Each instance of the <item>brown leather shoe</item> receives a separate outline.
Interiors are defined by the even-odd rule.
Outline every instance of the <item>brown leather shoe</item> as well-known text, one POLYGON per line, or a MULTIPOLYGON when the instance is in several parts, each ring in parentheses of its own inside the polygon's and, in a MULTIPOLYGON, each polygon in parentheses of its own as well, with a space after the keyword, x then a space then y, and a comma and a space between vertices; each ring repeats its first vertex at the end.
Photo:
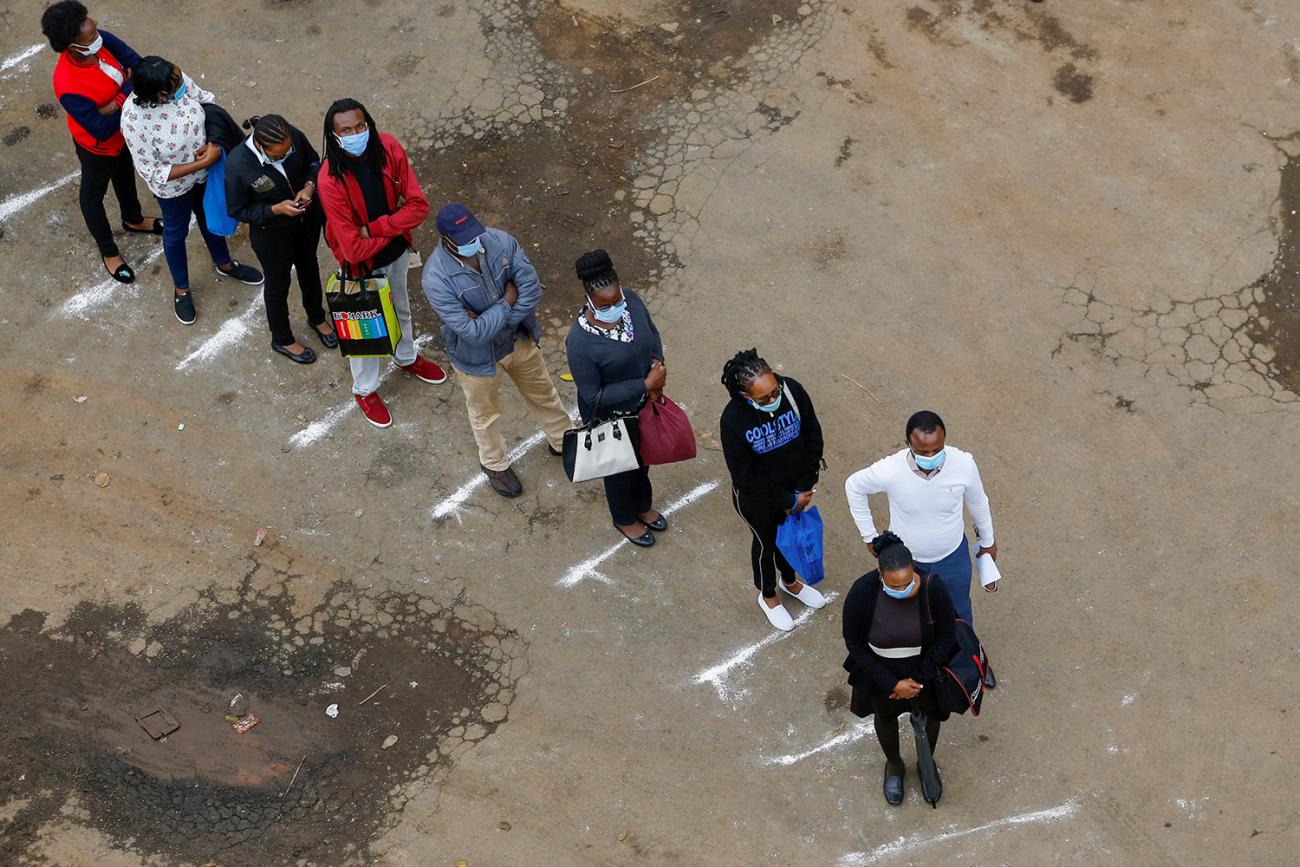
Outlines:
POLYGON ((511 467, 507 467, 505 470, 495 471, 482 467, 494 491, 503 497, 512 498, 520 496, 524 490, 521 482, 511 467))

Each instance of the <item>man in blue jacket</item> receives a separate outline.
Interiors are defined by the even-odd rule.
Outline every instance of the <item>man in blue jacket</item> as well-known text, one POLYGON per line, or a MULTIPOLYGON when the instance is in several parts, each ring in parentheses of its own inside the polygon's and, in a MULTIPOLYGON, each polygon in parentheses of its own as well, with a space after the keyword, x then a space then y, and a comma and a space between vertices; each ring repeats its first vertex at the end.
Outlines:
POLYGON ((534 312, 541 298, 541 286, 536 270, 516 238, 501 230, 485 228, 465 205, 454 203, 442 207, 435 220, 440 242, 423 268, 422 285, 427 298, 443 323, 441 332, 449 359, 458 372, 483 469, 496 493, 506 497, 518 497, 523 487, 511 466, 500 426, 499 388, 501 374, 507 374, 514 382, 529 411, 543 429, 553 454, 561 454, 564 432, 572 425, 553 383, 540 348, 540 329, 534 312))

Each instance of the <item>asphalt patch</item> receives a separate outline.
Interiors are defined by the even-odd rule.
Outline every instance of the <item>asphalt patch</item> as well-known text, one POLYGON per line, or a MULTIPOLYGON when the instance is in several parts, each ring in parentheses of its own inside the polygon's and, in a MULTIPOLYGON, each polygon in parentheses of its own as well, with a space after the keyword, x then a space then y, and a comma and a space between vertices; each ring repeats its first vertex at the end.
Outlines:
POLYGON ((0 629, 0 742, 7 768, 0 782, 0 803, 19 804, 0 841, 0 863, 40 862, 40 829, 70 816, 155 863, 371 862, 370 843, 400 815, 412 781, 439 782, 461 752, 489 737, 507 718, 523 643, 488 612, 458 600, 442 605, 415 593, 366 591, 345 582, 334 586, 313 610, 301 612, 287 593, 256 592, 247 576, 239 588, 209 588, 197 603, 161 623, 151 625, 140 606, 79 603, 59 629, 46 630, 44 613, 25 610, 0 629), (226 718, 233 694, 242 693, 259 722, 244 734, 237 733, 226 718), (157 707, 180 724, 177 730, 155 741, 136 719, 157 707))

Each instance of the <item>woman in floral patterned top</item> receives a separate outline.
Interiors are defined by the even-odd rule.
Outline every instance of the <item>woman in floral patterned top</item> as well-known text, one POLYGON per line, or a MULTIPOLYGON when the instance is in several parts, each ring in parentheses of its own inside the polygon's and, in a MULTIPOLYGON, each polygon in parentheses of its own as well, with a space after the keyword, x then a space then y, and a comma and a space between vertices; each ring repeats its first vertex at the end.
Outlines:
POLYGON ((263 283, 261 272, 232 260, 225 239, 208 231, 203 205, 207 169, 223 155, 219 146, 206 140, 204 103, 214 102, 214 95, 199 87, 175 65, 156 55, 141 59, 135 74, 135 93, 121 108, 121 130, 138 172, 160 203, 164 218, 164 251, 174 284, 174 312, 184 326, 194 323, 196 315, 190 291, 185 242, 192 214, 195 218, 218 273, 254 286, 263 283))

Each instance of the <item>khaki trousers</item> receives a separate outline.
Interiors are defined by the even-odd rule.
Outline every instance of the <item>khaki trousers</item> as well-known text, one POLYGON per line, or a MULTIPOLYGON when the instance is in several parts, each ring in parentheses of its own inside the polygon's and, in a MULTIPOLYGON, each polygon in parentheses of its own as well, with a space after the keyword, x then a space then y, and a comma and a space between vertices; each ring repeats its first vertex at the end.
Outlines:
POLYGON ((527 336, 516 341, 513 353, 497 363, 496 372, 491 376, 472 376, 457 370, 457 377, 464 393, 470 422, 479 452, 481 465, 489 470, 500 471, 510 467, 505 440, 500 430, 499 386, 502 374, 508 375, 524 400, 531 416, 538 422, 551 446, 558 450, 562 449, 564 432, 573 426, 552 381, 540 348, 527 336))

